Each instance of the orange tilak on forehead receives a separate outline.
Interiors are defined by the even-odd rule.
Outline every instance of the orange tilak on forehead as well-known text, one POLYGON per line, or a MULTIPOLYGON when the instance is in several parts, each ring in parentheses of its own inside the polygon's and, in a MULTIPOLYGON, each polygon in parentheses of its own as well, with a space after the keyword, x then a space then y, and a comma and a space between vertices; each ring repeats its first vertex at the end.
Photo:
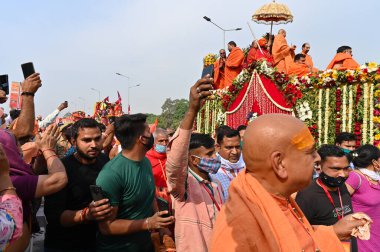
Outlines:
POLYGON ((306 127, 303 128, 303 129, 298 132, 293 136, 291 140, 291 144, 298 150, 302 151, 312 147, 315 143, 314 139, 311 134, 308 128, 306 127))

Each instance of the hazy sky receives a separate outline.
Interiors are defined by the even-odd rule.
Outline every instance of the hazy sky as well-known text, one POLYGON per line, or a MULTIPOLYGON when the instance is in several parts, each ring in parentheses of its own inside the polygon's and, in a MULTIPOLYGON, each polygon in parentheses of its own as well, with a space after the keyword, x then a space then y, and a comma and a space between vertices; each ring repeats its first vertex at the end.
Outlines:
MULTIPOLYGON (((249 22, 258 36, 269 31, 269 26, 255 23, 250 19, 255 10, 271 0, 240 0, 230 1, 210 0, 206 1, 194 0, 190 1, 168 0, 72 0, 60 1, 2 0, 0 24, 2 31, 0 57, 0 74, 8 74, 11 81, 22 81, 21 63, 33 61, 36 69, 41 75, 43 86, 36 96, 36 113, 46 115, 66 99, 70 104, 70 110, 82 109, 85 102, 87 112, 92 114, 94 102, 98 99, 98 93, 90 89, 95 88, 100 90, 102 98, 109 96, 112 101, 117 99, 116 91, 119 90, 123 98, 124 111, 126 111, 128 87, 141 83, 141 87, 131 88, 130 101, 132 112, 143 112, 160 113, 162 104, 166 98, 187 98, 190 86, 199 78, 202 69, 202 59, 208 52, 215 53, 223 46, 223 32, 203 19, 205 15, 224 28, 243 27, 242 31, 226 33, 226 41, 234 40, 240 47, 246 47, 253 41, 246 22, 249 22), (116 71, 129 76, 131 80, 115 75, 116 71)), ((348 45, 353 47, 354 58, 360 63, 371 61, 380 62, 380 49, 377 11, 380 7, 379 1, 315 0, 284 0, 280 3, 286 3, 294 15, 293 23, 273 27, 276 34, 279 28, 286 28, 288 43, 296 44, 299 52, 302 42, 310 42, 315 66, 324 70, 340 45, 348 45)), ((9 104, 2 104, 7 110, 9 104)))

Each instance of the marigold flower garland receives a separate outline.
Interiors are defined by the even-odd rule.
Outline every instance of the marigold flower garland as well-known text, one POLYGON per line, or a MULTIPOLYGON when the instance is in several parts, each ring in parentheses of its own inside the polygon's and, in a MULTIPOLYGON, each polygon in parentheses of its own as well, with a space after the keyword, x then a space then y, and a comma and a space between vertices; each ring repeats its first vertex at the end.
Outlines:
POLYGON ((364 144, 367 143, 367 135, 368 117, 368 94, 369 90, 368 83, 364 83, 363 88, 363 104, 364 102, 363 110, 363 115, 362 132, 362 140, 364 144))
POLYGON ((353 87, 352 84, 349 88, 349 102, 348 119, 348 127, 347 132, 352 132, 353 113, 353 87))
POLYGON ((321 142, 322 136, 322 103, 323 93, 323 89, 321 89, 319 90, 318 99, 318 137, 321 142))
POLYGON ((374 85, 375 84, 371 83, 370 88, 370 98, 369 96, 370 107, 369 114, 370 112, 369 126, 370 124, 369 129, 370 131, 369 136, 370 138, 369 143, 374 143, 374 120, 373 122, 374 114, 374 85))
POLYGON ((342 118, 342 131, 344 132, 349 131, 346 129, 347 123, 347 85, 344 85, 343 88, 343 101, 342 118))
POLYGON ((325 111, 325 115, 324 132, 324 144, 327 144, 328 142, 328 135, 329 117, 329 112, 330 108, 329 104, 330 94, 330 88, 327 88, 326 91, 325 111))

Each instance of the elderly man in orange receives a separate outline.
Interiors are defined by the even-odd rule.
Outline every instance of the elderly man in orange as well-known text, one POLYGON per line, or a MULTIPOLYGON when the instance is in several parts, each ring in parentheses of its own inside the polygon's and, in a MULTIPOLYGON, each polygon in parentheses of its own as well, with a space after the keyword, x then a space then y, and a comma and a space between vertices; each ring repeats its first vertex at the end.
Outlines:
POLYGON ((296 75, 299 77, 303 76, 311 72, 313 72, 313 68, 309 65, 306 62, 306 58, 304 54, 300 53, 301 54, 297 54, 294 59, 294 63, 290 65, 288 73, 288 75, 296 75))
POLYGON ((225 70, 225 82, 224 87, 227 87, 231 85, 235 77, 241 72, 242 68, 242 64, 244 60, 245 56, 243 51, 238 47, 234 41, 230 41, 228 44, 228 49, 230 53, 229 54, 226 61, 225 70))
POLYGON ((222 48, 219 52, 220 57, 218 58, 214 64, 214 85, 216 89, 219 89, 224 87, 225 77, 225 71, 226 55, 226 51, 223 49, 222 48))
MULTIPOLYGON (((256 40, 254 40, 251 45, 251 47, 248 53, 247 57, 246 61, 247 59, 247 64, 249 65, 256 60, 255 55, 256 57, 256 53, 258 50, 258 41, 256 40)), ((215 82, 215 77, 214 80, 215 82)))
POLYGON ((342 46, 337 49, 337 53, 326 69, 348 70, 353 70, 361 66, 352 58, 352 48, 348 46, 342 46))
POLYGON ((283 114, 266 114, 255 119, 247 128, 244 139, 243 157, 246 164, 246 169, 239 173, 231 183, 229 191, 229 199, 222 208, 216 220, 211 245, 211 252, 238 251, 280 251, 284 252, 305 251, 324 251, 345 252, 339 238, 349 238, 354 227, 365 225, 363 220, 353 220, 349 214, 332 226, 311 226, 291 195, 305 187, 310 183, 315 164, 321 160, 315 148, 315 141, 305 124, 297 118, 283 114))
POLYGON ((296 48, 296 46, 294 45, 290 46, 287 44, 286 37, 286 32, 284 29, 280 29, 277 36, 275 36, 275 37, 272 49, 272 53, 274 60, 274 65, 277 69, 279 72, 283 72, 287 73, 290 66, 292 64, 295 53, 294 52, 296 48))

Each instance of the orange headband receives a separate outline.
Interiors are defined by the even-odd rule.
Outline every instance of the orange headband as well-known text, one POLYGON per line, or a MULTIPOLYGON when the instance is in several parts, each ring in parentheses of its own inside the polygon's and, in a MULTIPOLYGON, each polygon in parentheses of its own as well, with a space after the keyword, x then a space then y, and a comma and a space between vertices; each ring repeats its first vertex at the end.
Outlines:
POLYGON ((315 143, 314 139, 309 130, 307 127, 304 127, 304 128, 294 135, 291 140, 291 144, 297 149, 301 151, 312 147, 315 143))

